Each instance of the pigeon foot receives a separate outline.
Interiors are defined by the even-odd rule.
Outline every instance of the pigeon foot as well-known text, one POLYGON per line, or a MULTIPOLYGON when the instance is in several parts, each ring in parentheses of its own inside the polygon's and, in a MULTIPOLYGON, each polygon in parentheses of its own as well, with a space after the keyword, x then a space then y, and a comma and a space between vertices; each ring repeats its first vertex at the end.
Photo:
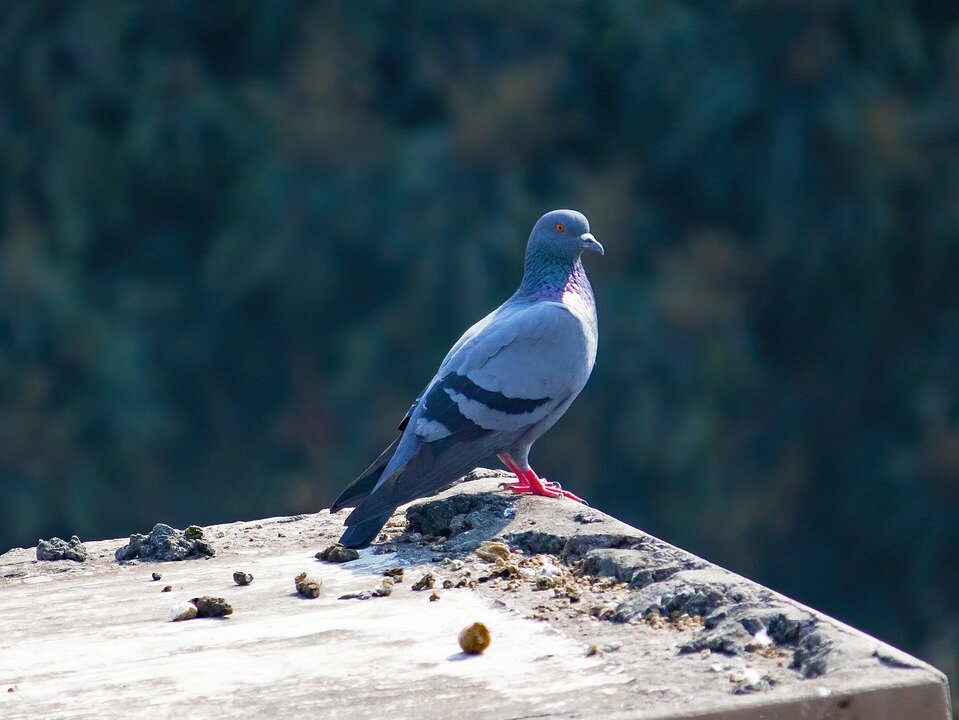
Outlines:
POLYGON ((588 505, 586 501, 573 493, 562 489, 561 483, 542 480, 532 470, 524 471, 513 469, 518 478, 517 482, 501 483, 500 487, 509 490, 514 494, 533 494, 552 498, 563 497, 588 505))

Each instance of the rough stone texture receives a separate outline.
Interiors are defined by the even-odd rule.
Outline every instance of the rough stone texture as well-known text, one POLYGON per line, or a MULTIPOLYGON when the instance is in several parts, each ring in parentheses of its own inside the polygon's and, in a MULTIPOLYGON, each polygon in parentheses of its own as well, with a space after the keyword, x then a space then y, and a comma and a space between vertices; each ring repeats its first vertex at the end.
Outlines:
POLYGON ((58 537, 54 537, 49 540, 40 540, 36 549, 36 560, 41 561, 47 561, 68 560, 83 563, 87 557, 87 549, 75 534, 69 541, 65 541, 58 537))
POLYGON ((178 561, 213 556, 215 551, 212 545, 204 539, 202 529, 197 526, 189 526, 184 532, 162 523, 157 523, 147 536, 137 533, 130 536, 128 544, 116 550, 115 555, 116 562, 126 562, 136 559, 151 561, 178 561))
POLYGON ((210 527, 203 534, 217 544, 217 556, 202 563, 181 563, 163 570, 172 592, 158 593, 136 568, 114 562, 115 541, 89 542, 87 563, 37 563, 32 550, 14 550, 0 557, 0 718, 273 717, 289 713, 330 717, 422 717, 426 702, 448 717, 503 718, 907 718, 945 720, 949 715, 947 683, 937 670, 821 614, 589 508, 565 501, 507 494, 495 489, 503 474, 481 470, 472 482, 397 512, 385 528, 386 541, 341 564, 318 562, 312 555, 337 539, 345 516, 326 513, 210 527), (168 622, 188 598, 219 597, 235 611, 218 621, 168 622), (477 621, 488 627, 492 642, 482 655, 460 653, 458 632, 477 621), (325 588, 317 599, 298 597, 289 580, 304 570, 325 588), (441 603, 410 587, 429 572, 442 590, 441 603), (258 582, 240 589, 230 579, 237 565, 255 574, 258 582), (393 580, 392 592, 367 602, 341 602, 337 597, 373 598, 386 579, 393 580))

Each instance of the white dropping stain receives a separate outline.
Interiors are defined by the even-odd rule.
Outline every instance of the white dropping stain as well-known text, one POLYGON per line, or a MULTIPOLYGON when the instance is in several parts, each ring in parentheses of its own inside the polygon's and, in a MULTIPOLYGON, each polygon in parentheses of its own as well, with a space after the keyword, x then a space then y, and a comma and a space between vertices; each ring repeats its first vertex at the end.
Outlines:
POLYGON ((756 644, 763 647, 771 645, 772 641, 768 634, 767 628, 763 627, 753 636, 753 638, 756 644))
POLYGON ((42 575, 44 576, 36 576, 24 578, 20 581, 24 584, 39 584, 49 582, 54 578, 51 576, 42 575))

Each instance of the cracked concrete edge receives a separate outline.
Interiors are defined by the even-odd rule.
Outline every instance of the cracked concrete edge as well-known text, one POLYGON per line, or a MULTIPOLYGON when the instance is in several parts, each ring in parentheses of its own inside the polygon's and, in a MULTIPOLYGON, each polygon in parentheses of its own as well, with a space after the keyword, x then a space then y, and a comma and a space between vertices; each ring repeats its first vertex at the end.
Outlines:
MULTIPOLYGON (((527 496, 510 497, 494 490, 507 473, 480 469, 466 477, 473 481, 399 509, 393 518, 408 517, 405 539, 390 538, 379 550, 395 550, 400 561, 409 566, 428 566, 440 557, 467 557, 485 540, 502 539, 529 551, 550 550, 557 558, 581 570, 592 562, 594 572, 609 560, 606 570, 639 579, 624 603, 633 603, 635 612, 620 623, 606 623, 610 633, 634 632, 628 629, 643 622, 644 603, 682 587, 713 583, 720 587, 719 598, 705 597, 706 607, 732 605, 724 621, 741 622, 752 606, 729 598, 730 589, 746 588, 758 610, 783 609, 798 617, 810 617, 829 645, 825 680, 838 689, 832 696, 816 695, 818 680, 793 680, 787 697, 762 694, 728 696, 715 708, 688 708, 678 715, 674 709, 661 717, 736 718, 821 718, 844 717, 946 719, 951 716, 947 679, 939 670, 826 615, 628 525, 598 510, 563 501, 552 502, 527 496), (417 526, 432 510, 442 509, 440 524, 452 525, 457 532, 438 538, 416 538, 417 526)), ((336 540, 341 519, 322 510, 318 514, 207 526, 205 532, 228 555, 248 547, 261 547, 268 553, 295 542, 279 531, 289 522, 313 533, 313 544, 336 540)), ((22 548, 0 555, 1 589, 7 580, 20 582, 28 576, 76 571, 85 574, 111 572, 114 552, 124 541, 87 542, 91 557, 83 566, 67 561, 45 563, 26 559, 36 554, 22 548)), ((476 591, 501 604, 503 596, 480 584, 476 591)), ((555 628, 580 643, 585 638, 569 625, 555 628)), ((512 610, 523 612, 522 599, 505 596, 512 610)), ((635 711, 625 711, 608 717, 636 717, 635 711)), ((703 598, 682 596, 694 605, 703 598)), ((642 717, 661 716, 647 711, 642 717)))
MULTIPOLYGON (((911 672, 894 677, 860 683, 855 698, 856 716, 875 718, 951 718, 951 699, 946 675, 934 667, 821 612, 620 521, 597 510, 563 503, 546 516, 549 520, 533 529, 514 527, 523 520, 519 511, 502 527, 493 512, 493 527, 467 499, 471 497, 466 485, 406 506, 406 517, 415 531, 432 509, 454 501, 475 524, 470 530, 481 530, 468 544, 456 535, 431 546, 431 551, 469 552, 485 538, 501 539, 528 552, 553 554, 567 564, 577 564, 579 572, 607 574, 631 582, 637 593, 619 605, 613 619, 629 624, 656 606, 669 608, 669 599, 688 596, 692 607, 701 600, 708 611, 706 639, 713 632, 752 624, 770 633, 770 621, 784 618, 796 625, 796 637, 774 637, 774 646, 788 648, 794 653, 793 665, 803 676, 813 678, 851 666, 868 667, 869 663, 911 672), (806 649, 821 661, 810 673, 798 657, 806 649), (604 568, 602 560, 611 553, 616 559, 604 568), (710 590, 719 590, 718 597, 710 597, 710 590), (710 616, 717 623, 709 629, 710 616), (696 590, 707 590, 698 598, 696 590)), ((753 703, 752 696, 738 708, 689 716, 698 718, 833 717, 836 709, 845 710, 842 698, 799 698, 788 708, 780 704, 772 716, 767 705, 753 703)), ((476 469, 465 480, 485 482, 490 489, 513 476, 502 471, 476 469)), ((451 524, 464 513, 453 513, 451 524)), ((493 500, 496 512, 501 504, 493 500)), ((483 497, 482 491, 471 496, 483 497)), ((480 483, 470 483, 479 490, 480 483)))

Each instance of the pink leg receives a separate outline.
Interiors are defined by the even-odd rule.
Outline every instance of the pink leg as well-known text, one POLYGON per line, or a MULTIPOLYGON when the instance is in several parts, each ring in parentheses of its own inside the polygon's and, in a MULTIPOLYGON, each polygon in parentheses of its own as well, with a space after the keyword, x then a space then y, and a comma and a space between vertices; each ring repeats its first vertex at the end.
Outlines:
POLYGON ((523 494, 527 493, 550 497, 558 497, 562 496, 580 503, 587 504, 585 500, 570 492, 562 489, 561 485, 556 482, 550 482, 540 479, 532 469, 522 470, 518 467, 509 455, 502 452, 499 457, 517 477, 517 482, 511 483, 502 483, 501 487, 511 490, 515 494, 523 494))
POLYGON ((525 473, 519 468, 508 454, 504 452, 497 455, 501 460, 517 478, 517 482, 508 483, 504 482, 499 485, 505 489, 511 490, 516 494, 532 492, 531 487, 528 481, 525 477, 525 473))

